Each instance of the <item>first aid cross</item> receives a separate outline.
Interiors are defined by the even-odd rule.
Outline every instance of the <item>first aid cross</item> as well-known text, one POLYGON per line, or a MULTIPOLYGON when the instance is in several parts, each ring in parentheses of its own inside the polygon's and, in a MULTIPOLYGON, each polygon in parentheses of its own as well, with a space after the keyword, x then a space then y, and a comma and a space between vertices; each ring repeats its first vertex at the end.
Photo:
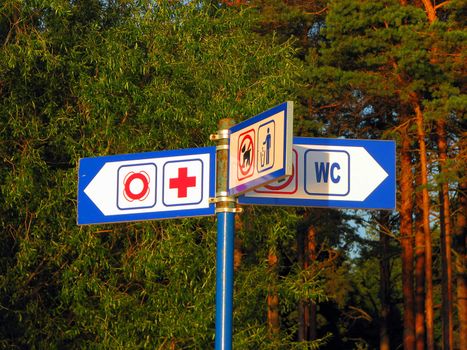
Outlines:
POLYGON ((172 189, 176 188, 178 190, 177 194, 178 198, 186 198, 187 196, 187 189, 190 187, 195 187, 196 185, 196 177, 194 176, 188 176, 188 169, 185 167, 178 169, 178 178, 174 178, 170 179, 170 183, 169 187, 172 189))

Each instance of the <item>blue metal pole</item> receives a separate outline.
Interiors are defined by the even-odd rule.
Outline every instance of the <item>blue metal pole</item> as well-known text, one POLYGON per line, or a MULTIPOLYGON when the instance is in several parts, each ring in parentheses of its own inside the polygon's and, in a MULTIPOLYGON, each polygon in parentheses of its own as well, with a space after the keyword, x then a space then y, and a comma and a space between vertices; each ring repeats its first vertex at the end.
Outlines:
POLYGON ((234 232, 236 205, 235 198, 228 196, 228 165, 229 129, 234 123, 233 119, 226 118, 220 120, 218 125, 219 129, 217 134, 211 135, 211 139, 218 141, 216 157, 216 197, 217 231, 216 294, 216 323, 215 346, 215 350, 232 350, 232 326, 233 298, 234 232))
POLYGON ((232 324, 233 302, 233 266, 234 244, 234 224, 235 214, 230 212, 221 212, 217 214, 217 243, 216 298, 216 327, 215 350, 232 350, 232 324))

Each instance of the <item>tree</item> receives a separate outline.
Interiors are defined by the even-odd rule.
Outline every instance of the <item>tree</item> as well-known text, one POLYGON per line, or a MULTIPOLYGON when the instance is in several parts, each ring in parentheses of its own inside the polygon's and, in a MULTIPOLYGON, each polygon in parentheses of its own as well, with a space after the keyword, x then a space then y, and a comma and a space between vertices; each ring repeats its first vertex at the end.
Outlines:
POLYGON ((459 325, 459 347, 461 349, 467 345, 467 341, 463 335, 466 334, 467 328, 467 321, 466 317, 467 305, 467 258, 467 254, 466 250, 467 244, 467 208, 466 183, 464 182, 459 185, 458 200, 458 211, 456 219, 456 224, 455 241, 456 239, 455 249, 457 256, 456 262, 457 272, 457 297, 459 325))
MULTIPOLYGON (((277 44, 262 39, 251 31, 254 17, 250 11, 232 11, 214 6, 208 1, 144 1, 138 2, 56 1, 51 4, 10 0, 2 4, 0 61, 1 117, 0 170, 1 192, 4 203, 0 208, 1 240, 1 347, 9 348, 35 346, 39 348, 127 348, 182 347, 210 348, 213 338, 215 245, 212 219, 208 218, 86 227, 78 228, 75 223, 76 165, 79 157, 170 149, 206 145, 220 118, 233 116, 239 121, 285 99, 292 82, 293 50, 289 43, 277 44)), ((250 343, 261 342, 261 324, 251 322, 257 331, 250 343)), ((235 332, 245 335, 247 322, 239 321, 235 332)))
MULTIPOLYGON (((462 99, 457 78, 453 76, 459 55, 452 41, 441 34, 427 19, 424 6, 429 2, 389 1, 376 2, 368 1, 330 1, 325 19, 325 23, 320 32, 323 37, 320 43, 309 55, 309 89, 307 93, 312 96, 314 114, 325 121, 326 130, 335 130, 346 136, 363 135, 366 131, 370 136, 377 125, 377 130, 387 130, 381 135, 394 135, 393 131, 400 132, 400 180, 401 200, 400 205, 403 269, 405 336, 404 347, 411 350, 414 346, 413 287, 413 231, 412 218, 414 208, 412 194, 413 183, 412 174, 415 170, 421 174, 419 192, 424 236, 425 278, 425 304, 424 311, 427 330, 427 342, 429 349, 434 346, 433 331, 431 249, 432 249, 430 220, 431 204, 430 193, 427 133, 431 125, 429 121, 433 114, 458 115, 460 106, 453 103, 462 99), (449 90, 451 95, 441 103, 437 104, 441 91, 449 90), (412 149, 416 144, 419 158, 415 158, 412 149), (445 59, 449 61, 449 65, 442 63, 445 59), (319 114, 322 109, 325 113, 319 114)), ((456 21, 448 20, 451 15, 456 15, 458 3, 436 5, 444 11, 440 26, 459 33, 456 21)))
POLYGON ((465 31, 462 25, 462 1, 446 1, 437 3, 430 1, 354 1, 307 2, 297 1, 256 2, 263 13, 263 33, 273 30, 287 37, 291 33, 298 37, 303 59, 307 67, 304 77, 306 85, 299 91, 301 106, 297 130, 301 134, 315 134, 318 128, 328 136, 381 138, 396 137, 400 143, 400 226, 403 266, 405 336, 405 348, 410 349, 417 343, 418 348, 435 346, 433 299, 433 272, 438 273, 435 265, 433 271, 432 250, 441 244, 443 277, 443 343, 445 348, 452 348, 452 319, 449 276, 450 228, 450 199, 457 183, 462 182, 462 176, 455 175, 453 170, 455 159, 465 162, 458 141, 462 134, 458 127, 465 112, 465 96, 462 92, 462 81, 465 58, 461 49, 464 45, 465 31), (414 266, 415 267, 417 296, 414 300, 414 266), (288 22, 283 20, 294 13, 297 20, 288 22), (414 265, 414 233, 417 241, 415 249, 417 259, 414 265), (439 186, 439 201, 432 193, 439 186), (438 215, 441 239, 437 240, 438 215), (436 130, 436 144, 430 135, 436 130), (413 218, 415 213, 417 219, 414 226, 413 218))

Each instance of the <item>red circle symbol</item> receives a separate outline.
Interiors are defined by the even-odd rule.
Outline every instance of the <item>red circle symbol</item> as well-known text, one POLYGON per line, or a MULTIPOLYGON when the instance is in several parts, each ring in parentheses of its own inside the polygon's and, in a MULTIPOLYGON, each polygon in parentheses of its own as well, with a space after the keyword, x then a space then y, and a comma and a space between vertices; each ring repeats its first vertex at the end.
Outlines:
POLYGON ((136 173, 132 172, 128 173, 124 180, 124 194, 125 198, 129 201, 139 200, 142 201, 148 196, 149 192, 149 185, 150 179, 148 175, 144 171, 140 171, 142 172, 136 173))
POLYGON ((240 171, 243 176, 248 175, 254 163, 254 149, 253 140, 250 134, 246 134, 241 141, 237 158, 237 163, 240 171))

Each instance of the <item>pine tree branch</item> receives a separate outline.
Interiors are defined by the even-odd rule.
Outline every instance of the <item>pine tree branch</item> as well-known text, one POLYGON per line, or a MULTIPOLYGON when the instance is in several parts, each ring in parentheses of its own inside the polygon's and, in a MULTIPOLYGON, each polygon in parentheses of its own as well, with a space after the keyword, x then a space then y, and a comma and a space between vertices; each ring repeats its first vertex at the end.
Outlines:
POLYGON ((326 7, 320 10, 315 12, 311 12, 305 11, 304 13, 308 15, 319 15, 327 11, 328 9, 327 5, 326 7))
POLYGON ((434 6, 435 11, 436 10, 442 7, 451 3, 451 0, 446 0, 448 1, 445 1, 441 3, 434 6))

